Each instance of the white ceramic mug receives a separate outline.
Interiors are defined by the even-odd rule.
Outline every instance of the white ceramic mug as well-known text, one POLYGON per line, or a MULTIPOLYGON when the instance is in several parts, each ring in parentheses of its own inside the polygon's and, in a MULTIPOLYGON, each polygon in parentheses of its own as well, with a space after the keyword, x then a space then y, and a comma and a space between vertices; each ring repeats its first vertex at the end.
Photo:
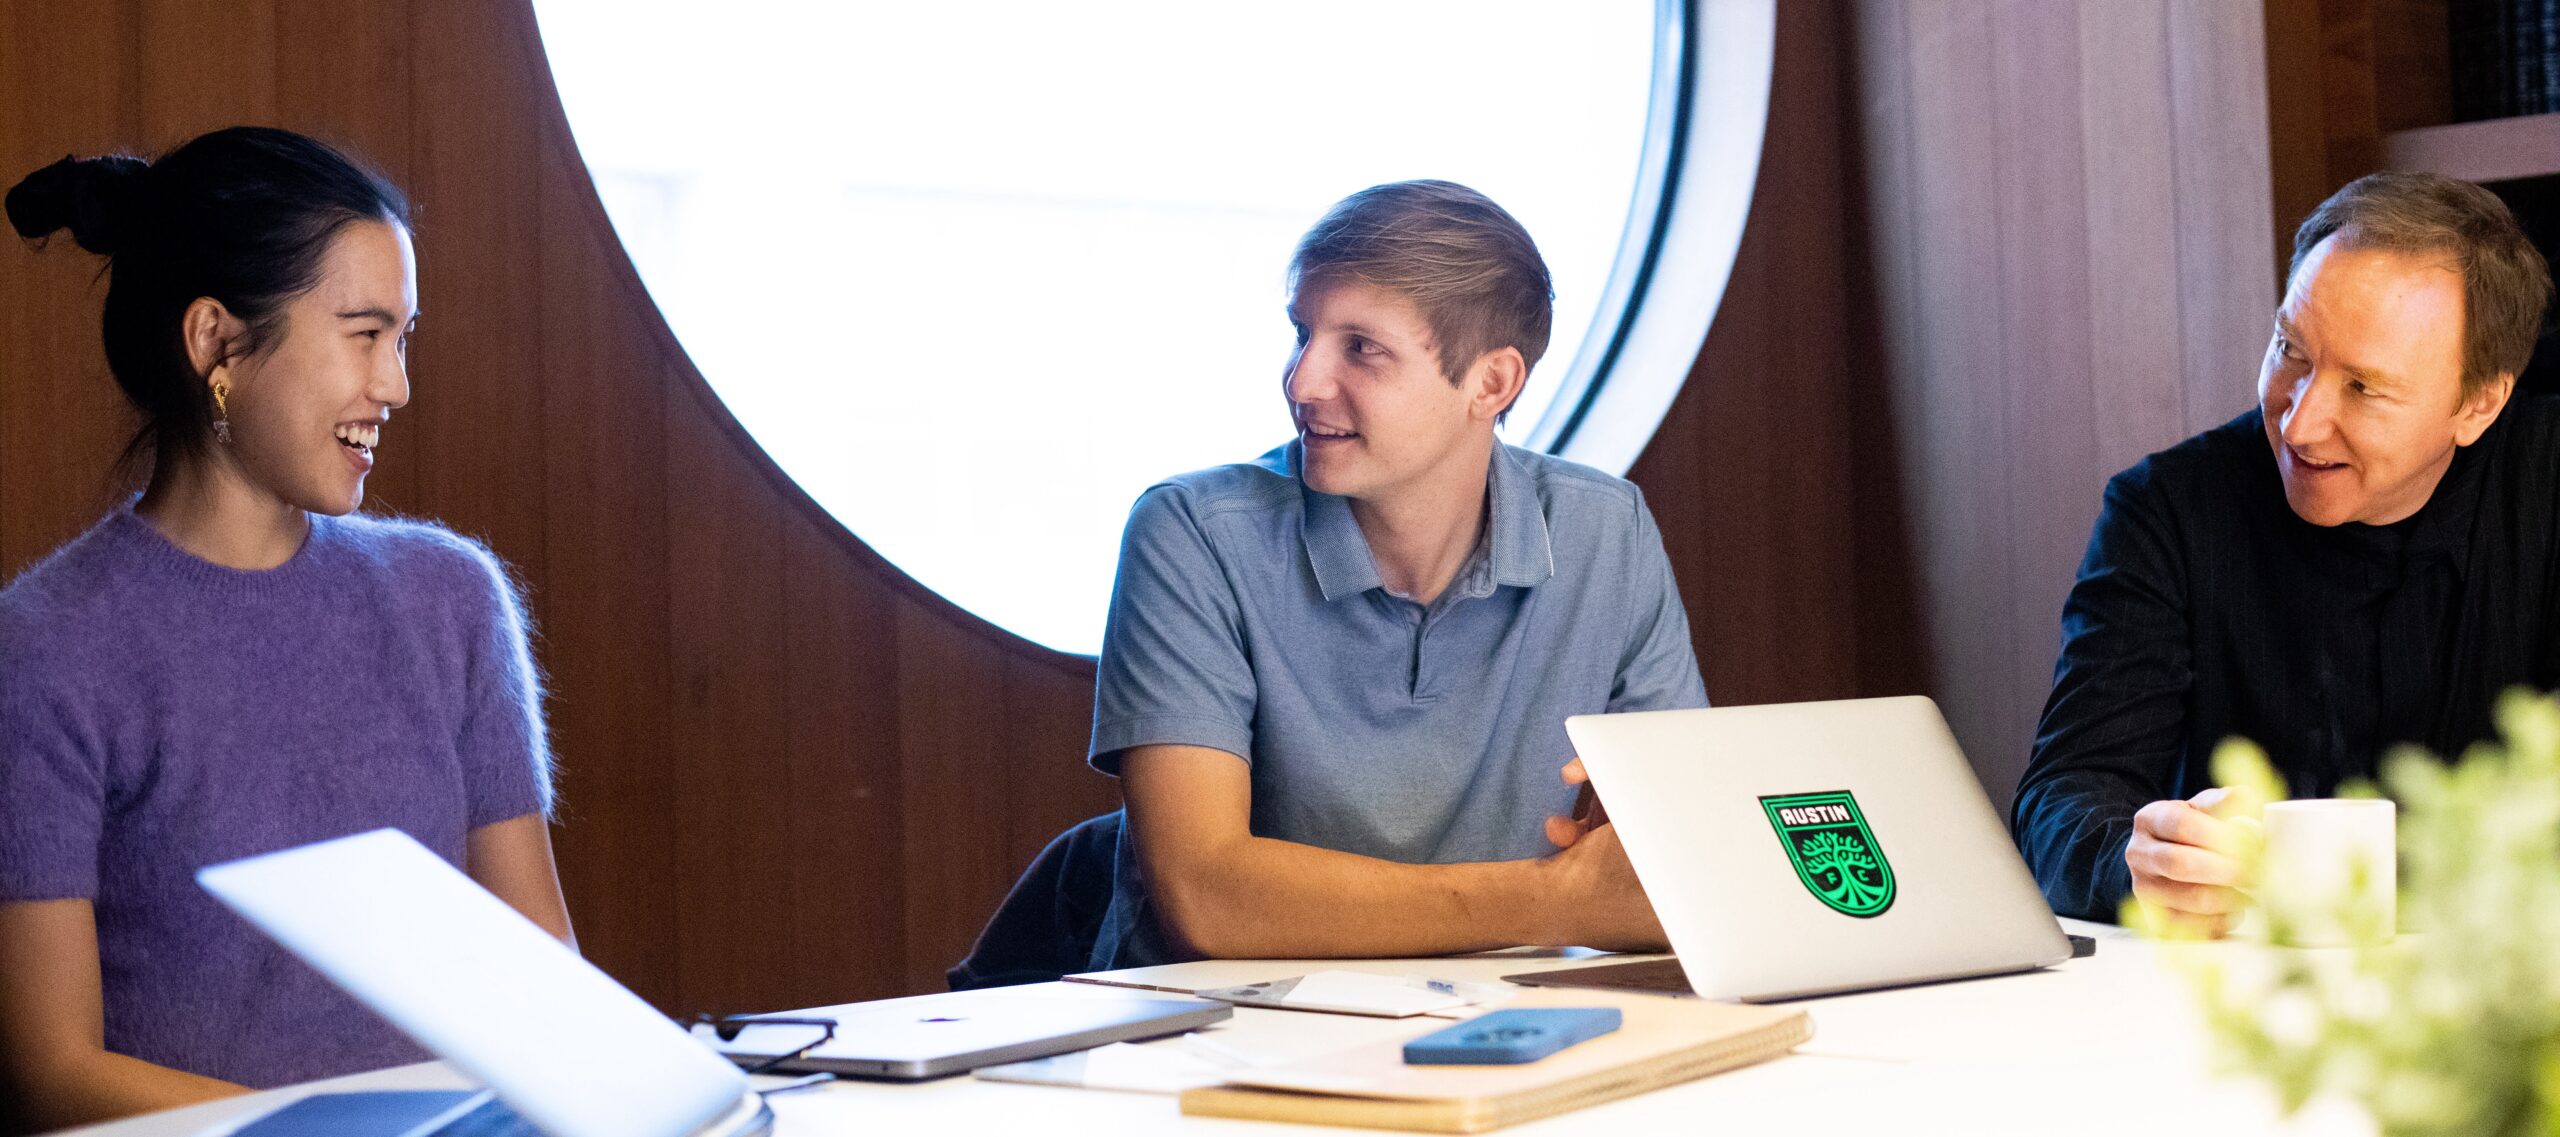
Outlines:
POLYGON ((2278 942, 2298 947, 2327 947, 2388 942, 2396 927, 2396 804, 2381 799, 2310 799, 2268 804, 2263 817, 2264 856, 2258 893, 2278 942))

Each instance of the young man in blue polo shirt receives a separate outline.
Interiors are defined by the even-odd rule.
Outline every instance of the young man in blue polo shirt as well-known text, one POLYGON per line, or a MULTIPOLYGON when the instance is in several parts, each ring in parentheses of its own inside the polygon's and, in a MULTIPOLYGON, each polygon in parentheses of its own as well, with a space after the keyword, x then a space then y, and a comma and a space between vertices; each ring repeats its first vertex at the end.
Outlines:
POLYGON ((1090 963, 1104 969, 1199 957, 1382 957, 1459 952, 1525 943, 1660 949, 1664 936, 1605 818, 1567 818, 1577 792, 1563 722, 1569 714, 1704 706, 1706 700, 1670 567, 1641 494, 1625 480, 1497 441, 1495 430, 1549 339, 1552 287, 1535 245, 1512 217, 1475 191, 1441 181, 1375 186, 1340 202, 1302 238, 1291 263, 1289 315, 1298 339, 1282 380, 1297 439, 1255 461, 1176 476, 1146 491, 1129 518, 1100 666, 1091 762, 1122 779, 1127 812, 1112 901, 1090 963))

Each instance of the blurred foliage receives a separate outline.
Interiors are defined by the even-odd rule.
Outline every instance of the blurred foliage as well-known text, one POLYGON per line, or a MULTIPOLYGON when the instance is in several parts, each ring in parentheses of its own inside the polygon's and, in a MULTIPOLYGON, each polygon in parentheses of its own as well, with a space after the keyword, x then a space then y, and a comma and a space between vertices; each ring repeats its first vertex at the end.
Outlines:
MULTIPOLYGON (((2411 1137, 2464 1134, 2560 1136, 2560 700, 2517 690, 2502 698, 2497 716, 2504 742, 2475 745, 2453 766, 2411 747, 2385 761, 2379 790, 2398 802, 2400 936, 2381 947, 2296 951, 2240 942, 2176 949, 2171 954, 2194 981, 2221 1065, 2271 1082, 2289 1111, 2318 1096, 2360 1101, 2386 1134, 2411 1137)), ((2256 746, 2234 741, 2216 753, 2215 777, 2260 807, 2282 796, 2281 784, 2256 746)), ((2282 902, 2270 902, 2266 914, 2273 937, 2282 941, 2287 917, 2282 902)), ((2131 904, 2128 922, 2143 922, 2131 904)))

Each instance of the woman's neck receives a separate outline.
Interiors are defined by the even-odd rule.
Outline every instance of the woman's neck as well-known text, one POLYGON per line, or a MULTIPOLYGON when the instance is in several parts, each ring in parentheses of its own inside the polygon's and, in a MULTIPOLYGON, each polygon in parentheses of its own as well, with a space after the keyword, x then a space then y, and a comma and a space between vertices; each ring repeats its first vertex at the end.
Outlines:
POLYGON ((292 558, 303 546, 310 532, 310 515, 250 481, 227 453, 219 452, 198 460, 161 463, 134 511, 180 549, 198 558, 225 567, 244 570, 274 569, 292 558))

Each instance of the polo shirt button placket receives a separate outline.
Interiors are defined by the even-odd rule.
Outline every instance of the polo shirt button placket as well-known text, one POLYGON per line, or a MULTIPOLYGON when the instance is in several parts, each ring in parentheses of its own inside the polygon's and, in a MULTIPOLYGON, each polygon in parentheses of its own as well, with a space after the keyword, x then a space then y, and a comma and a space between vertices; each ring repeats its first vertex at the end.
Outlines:
POLYGON ((1429 636, 1437 621, 1430 609, 1415 605, 1410 694, 1411 700, 1419 704, 1434 701, 1438 697, 1432 683, 1427 644, 1429 636))

